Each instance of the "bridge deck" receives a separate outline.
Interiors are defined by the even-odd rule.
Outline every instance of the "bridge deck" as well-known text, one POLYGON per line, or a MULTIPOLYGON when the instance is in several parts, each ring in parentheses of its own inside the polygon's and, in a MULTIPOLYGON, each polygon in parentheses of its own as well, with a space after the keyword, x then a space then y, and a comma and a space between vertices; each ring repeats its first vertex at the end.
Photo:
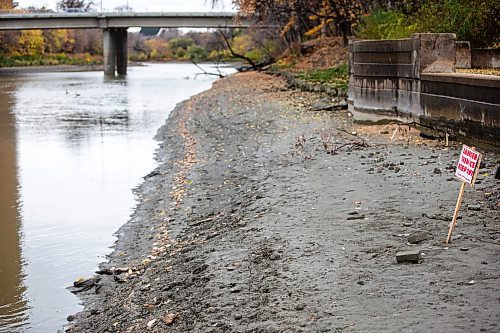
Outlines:
POLYGON ((144 27, 189 28, 218 28, 222 27, 233 28, 237 27, 244 28, 251 24, 245 19, 241 19, 235 22, 236 13, 228 12, 189 12, 135 13, 87 13, 58 13, 6 14, 0 15, 0 30, 46 29, 60 29, 69 28, 80 29, 99 28, 103 29, 112 28, 144 27))

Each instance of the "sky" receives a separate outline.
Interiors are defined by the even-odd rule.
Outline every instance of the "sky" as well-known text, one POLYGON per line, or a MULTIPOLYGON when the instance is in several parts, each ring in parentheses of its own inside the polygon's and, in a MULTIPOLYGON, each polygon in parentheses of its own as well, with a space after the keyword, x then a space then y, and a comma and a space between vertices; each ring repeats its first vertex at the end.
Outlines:
MULTIPOLYGON (((130 0, 93 0, 97 11, 101 11, 101 1, 102 1, 102 5, 103 11, 112 11, 115 7, 128 5, 136 12, 144 11, 171 12, 212 11, 234 11, 230 0, 220 0, 221 5, 217 6, 212 9, 211 0, 130 0)), ((31 6, 40 7, 44 6, 47 8, 55 9, 56 7, 57 0, 18 0, 20 7, 26 7, 31 6)))

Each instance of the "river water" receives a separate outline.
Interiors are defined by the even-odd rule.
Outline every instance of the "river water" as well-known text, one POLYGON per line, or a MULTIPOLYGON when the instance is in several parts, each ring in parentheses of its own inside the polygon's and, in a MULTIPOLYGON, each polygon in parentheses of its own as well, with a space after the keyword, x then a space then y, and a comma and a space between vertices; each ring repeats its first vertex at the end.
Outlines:
POLYGON ((157 142, 152 138, 177 103, 211 87, 214 76, 193 76, 200 71, 192 64, 152 64, 147 66, 130 68, 126 78, 105 78, 102 72, 46 73, 0 76, 0 332, 55 332, 62 329, 68 316, 82 309, 80 301, 65 288, 80 277, 92 275, 99 263, 105 260, 115 240, 113 233, 128 220, 136 204, 131 190, 156 166, 153 157, 157 142))

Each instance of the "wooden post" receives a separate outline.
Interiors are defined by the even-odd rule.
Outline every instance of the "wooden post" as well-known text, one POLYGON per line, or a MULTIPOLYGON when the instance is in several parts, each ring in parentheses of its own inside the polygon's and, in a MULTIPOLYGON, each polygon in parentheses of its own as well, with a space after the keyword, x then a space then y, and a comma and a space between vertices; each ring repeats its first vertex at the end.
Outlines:
POLYGON ((452 221, 450 225, 446 243, 447 244, 450 242, 456 223, 458 217, 458 213, 461 205, 466 184, 467 183, 463 182, 462 183, 457 201, 452 221))

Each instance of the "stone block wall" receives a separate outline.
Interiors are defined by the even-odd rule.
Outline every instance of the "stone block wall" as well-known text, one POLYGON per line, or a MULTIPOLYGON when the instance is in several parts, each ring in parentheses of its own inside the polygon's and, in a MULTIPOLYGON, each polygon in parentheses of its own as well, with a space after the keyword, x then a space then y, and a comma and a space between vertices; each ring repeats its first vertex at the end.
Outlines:
POLYGON ((410 39, 371 41, 353 41, 349 47, 350 79, 348 100, 349 108, 357 120, 370 121, 389 120, 414 121, 463 136, 495 143, 500 142, 500 77, 453 73, 458 60, 467 61, 467 51, 463 52, 465 60, 460 60, 456 49, 467 50, 467 45, 456 43, 454 34, 414 34, 410 39))

